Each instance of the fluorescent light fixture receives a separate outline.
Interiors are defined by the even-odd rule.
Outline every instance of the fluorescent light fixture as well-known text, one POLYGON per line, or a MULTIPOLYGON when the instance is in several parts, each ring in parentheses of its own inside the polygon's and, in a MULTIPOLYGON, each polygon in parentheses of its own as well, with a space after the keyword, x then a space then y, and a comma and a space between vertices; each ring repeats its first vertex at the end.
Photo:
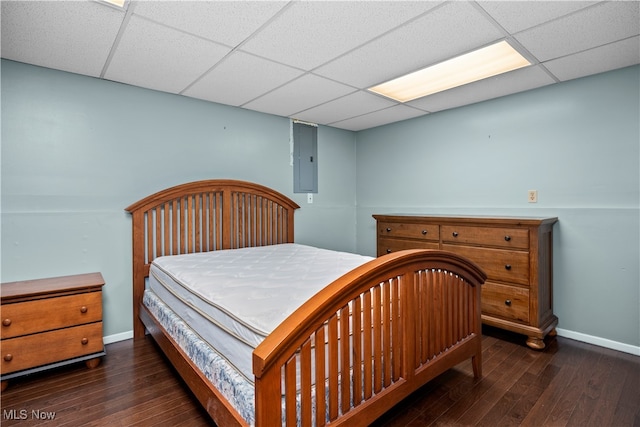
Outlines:
POLYGON ((407 102, 422 97, 500 74, 530 65, 532 64, 521 55, 505 40, 497 43, 414 72, 368 89, 368 90, 400 102, 407 102))
POLYGON ((100 0, 111 5, 115 6, 119 8, 124 8, 126 0, 100 0))

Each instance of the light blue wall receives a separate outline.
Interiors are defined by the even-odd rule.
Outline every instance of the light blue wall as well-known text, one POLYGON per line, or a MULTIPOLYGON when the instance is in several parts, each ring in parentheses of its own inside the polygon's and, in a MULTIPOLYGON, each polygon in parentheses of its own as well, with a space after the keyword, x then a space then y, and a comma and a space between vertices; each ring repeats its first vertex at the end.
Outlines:
POLYGON ((314 195, 314 204, 307 204, 305 195, 293 193, 293 171, 290 165, 290 125, 288 119, 86 77, 3 60, 1 64, 2 113, 1 172, 1 278, 3 282, 101 271, 107 283, 104 292, 105 336, 125 333, 132 328, 131 299, 131 220, 124 208, 143 197, 166 187, 194 180, 214 178, 235 178, 261 183, 284 193, 302 206, 296 213, 296 238, 298 242, 339 250, 355 251, 355 133, 320 126, 318 135, 319 193, 314 195))
POLYGON ((640 345, 639 189, 640 185, 640 67, 637 66, 589 77, 357 133, 357 252, 375 255, 375 223, 371 215, 375 213, 403 212, 498 215, 557 216, 559 220, 554 229, 554 303, 560 329, 636 347, 640 345), (538 204, 527 204, 527 192, 530 188, 538 190, 538 204))
POLYGON ((375 255, 374 213, 395 212, 555 216, 561 220, 554 229, 555 307, 561 329, 639 347, 640 343, 640 237, 639 190, 640 182, 639 67, 633 67, 357 133, 319 127, 319 192, 310 206, 305 195, 292 194, 292 168, 289 163, 289 123, 287 119, 3 60, 1 64, 2 79, 1 202, 1 281, 9 281, 97 271, 105 276, 105 335, 123 334, 131 329, 131 276, 130 219, 123 209, 136 200, 165 187, 192 180, 223 177, 254 181, 277 189, 297 201, 302 207, 296 214, 296 239, 299 243, 375 255), (526 203, 526 191, 537 188, 540 200, 536 205, 526 203))

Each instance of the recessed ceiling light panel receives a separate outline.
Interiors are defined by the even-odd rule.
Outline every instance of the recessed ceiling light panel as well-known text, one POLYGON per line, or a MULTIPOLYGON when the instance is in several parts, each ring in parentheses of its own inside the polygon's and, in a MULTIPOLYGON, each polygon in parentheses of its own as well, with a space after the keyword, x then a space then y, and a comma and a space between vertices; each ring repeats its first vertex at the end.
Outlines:
POLYGON ((401 102, 405 102, 497 75, 530 65, 532 64, 518 52, 505 40, 497 43, 414 72, 368 89, 370 91, 401 102))
POLYGON ((114 6, 121 9, 124 9, 126 4, 127 0, 96 0, 99 2, 105 3, 109 5, 114 6))

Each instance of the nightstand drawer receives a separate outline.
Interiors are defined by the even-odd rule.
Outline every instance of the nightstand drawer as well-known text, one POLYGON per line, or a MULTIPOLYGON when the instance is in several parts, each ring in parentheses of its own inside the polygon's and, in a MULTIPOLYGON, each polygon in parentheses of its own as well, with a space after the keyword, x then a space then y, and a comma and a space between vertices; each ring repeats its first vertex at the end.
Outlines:
POLYGON ((378 256, 381 256, 390 253, 408 249, 439 249, 439 242, 419 241, 412 241, 400 239, 386 238, 379 238, 378 243, 378 256))
POLYGON ((529 285, 529 256, 528 252, 511 251, 456 245, 450 245, 444 244, 442 249, 462 255, 475 261, 485 272, 489 279, 524 285, 529 285))
POLYGON ((101 291, 88 293, 35 300, 2 305, 1 315, 2 319, 1 333, 2 339, 10 338, 40 332, 71 326, 94 322, 102 320, 102 312, 101 291))
POLYGON ((104 348, 102 338, 102 322, 98 322, 80 326, 3 340, 1 344, 1 375, 26 369, 35 366, 43 365, 90 354, 101 352, 104 348))
POLYGON ((432 240, 439 241, 439 225, 435 224, 423 224, 401 223, 383 223, 378 224, 378 234, 381 238, 392 237, 400 237, 424 240, 432 240))
POLYGON ((486 227, 463 226, 455 225, 443 225, 441 230, 443 242, 448 242, 464 244, 475 244, 485 246, 492 246, 508 248, 525 249, 529 248, 529 229, 486 227))
POLYGON ((515 287, 502 285, 489 282, 485 282, 482 288, 481 305, 483 314, 493 315, 525 323, 529 322, 529 290, 524 288, 515 287))

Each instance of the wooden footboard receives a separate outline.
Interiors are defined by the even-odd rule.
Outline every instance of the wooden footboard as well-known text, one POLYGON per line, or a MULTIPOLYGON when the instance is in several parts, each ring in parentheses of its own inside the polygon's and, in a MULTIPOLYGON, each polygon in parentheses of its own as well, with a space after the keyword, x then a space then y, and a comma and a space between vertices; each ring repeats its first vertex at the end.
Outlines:
POLYGON ((289 317, 256 348, 253 361, 256 389, 256 426, 280 425, 283 419, 287 425, 319 425, 332 424, 367 425, 426 382, 471 356, 475 377, 481 376, 481 341, 480 286, 487 277, 474 263, 451 253, 441 251, 411 250, 388 255, 374 260, 340 278, 312 298, 289 317), (281 395, 286 403, 283 408, 281 395))

